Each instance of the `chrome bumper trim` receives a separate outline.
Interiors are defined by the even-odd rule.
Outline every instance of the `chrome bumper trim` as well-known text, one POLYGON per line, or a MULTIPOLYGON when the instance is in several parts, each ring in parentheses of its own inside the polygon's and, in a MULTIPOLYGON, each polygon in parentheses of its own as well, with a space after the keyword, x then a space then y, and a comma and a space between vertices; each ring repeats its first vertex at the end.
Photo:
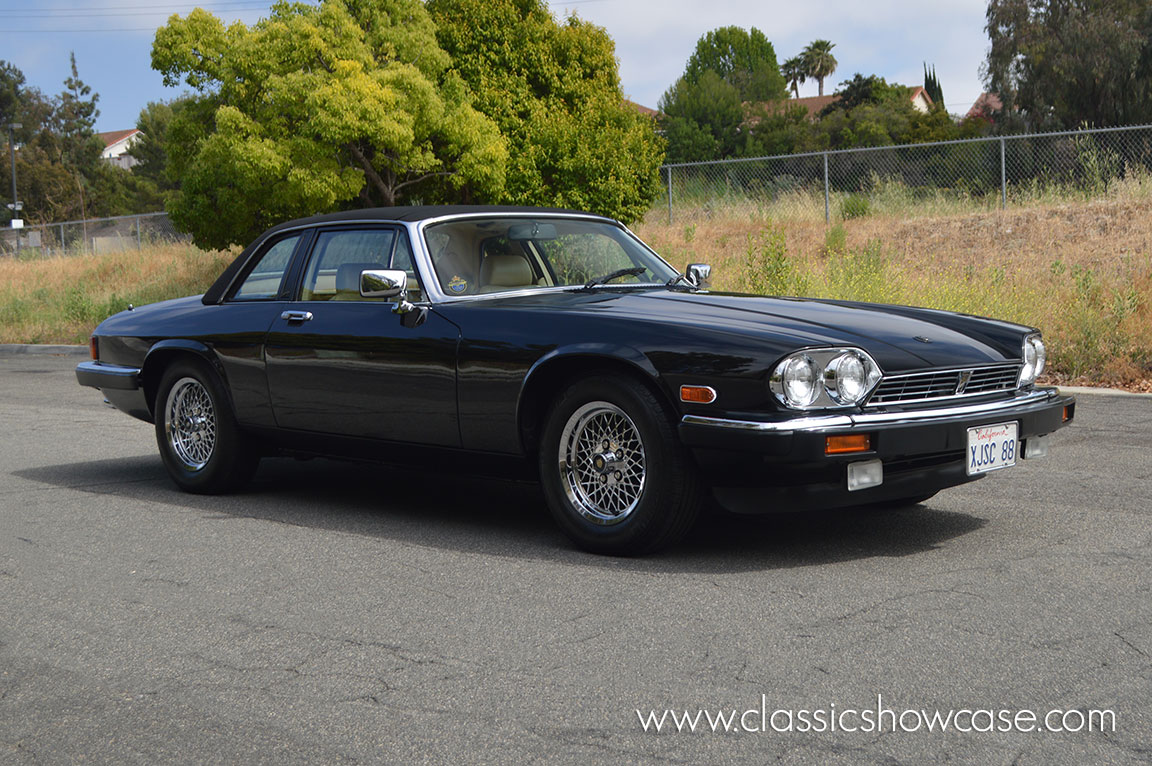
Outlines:
POLYGON ((102 389, 129 390, 135 390, 139 388, 139 377, 141 370, 137 368, 109 364, 96 361, 86 361, 79 364, 76 369, 77 379, 80 385, 102 389))
POLYGON ((819 416, 804 416, 776 422, 737 420, 694 415, 683 415, 681 423, 689 425, 698 425, 784 435, 796 432, 815 432, 863 429, 875 426, 886 426, 920 422, 927 420, 944 420, 996 414, 1001 412, 1043 403, 1057 398, 1060 392, 1054 388, 1042 388, 1020 393, 1012 399, 960 406, 896 412, 875 412, 819 416))

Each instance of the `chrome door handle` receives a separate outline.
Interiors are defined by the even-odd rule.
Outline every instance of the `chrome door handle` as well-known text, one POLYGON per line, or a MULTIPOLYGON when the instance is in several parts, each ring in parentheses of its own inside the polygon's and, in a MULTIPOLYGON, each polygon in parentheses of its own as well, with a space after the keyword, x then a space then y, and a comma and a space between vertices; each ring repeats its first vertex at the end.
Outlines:
POLYGON ((283 320, 290 322, 301 322, 313 320, 313 313, 306 311, 284 311, 280 317, 283 320))

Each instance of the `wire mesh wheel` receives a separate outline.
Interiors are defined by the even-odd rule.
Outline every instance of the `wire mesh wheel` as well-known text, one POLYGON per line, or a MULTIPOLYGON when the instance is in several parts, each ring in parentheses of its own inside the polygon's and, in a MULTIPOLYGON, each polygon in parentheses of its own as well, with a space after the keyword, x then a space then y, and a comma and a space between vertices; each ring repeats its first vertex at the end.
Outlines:
POLYGON ((589 521, 602 525, 618 524, 628 518, 638 505, 644 491, 646 475, 644 446, 638 428, 629 416, 616 405, 603 401, 594 401, 581 406, 569 418, 561 433, 558 458, 564 488, 573 508, 589 521))
POLYGON ((200 471, 209 461, 214 453, 217 441, 217 428, 215 407, 208 391, 200 381, 191 377, 182 377, 171 387, 165 407, 165 425, 168 443, 174 456, 190 471, 200 471))

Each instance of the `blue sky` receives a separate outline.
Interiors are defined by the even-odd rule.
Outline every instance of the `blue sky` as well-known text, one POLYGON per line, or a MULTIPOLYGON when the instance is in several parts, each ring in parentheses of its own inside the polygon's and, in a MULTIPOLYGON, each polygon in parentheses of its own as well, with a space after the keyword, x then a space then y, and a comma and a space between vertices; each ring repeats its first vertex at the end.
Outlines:
MULTIPOLYGON (((699 37, 710 29, 730 25, 760 28, 773 43, 780 61, 797 53, 813 38, 833 40, 839 68, 826 83, 826 93, 856 72, 879 75, 892 82, 921 84, 923 62, 935 65, 950 112, 964 114, 982 90, 978 71, 989 46, 983 28, 986 0, 812 0, 808 2, 769 2, 754 0, 558 0, 549 4, 560 18, 571 11, 605 28, 615 41, 623 89, 631 99, 651 107, 680 74, 699 37)), ((159 75, 150 68, 150 49, 155 30, 174 13, 183 14, 200 5, 227 21, 254 22, 266 14, 270 4, 259 0, 203 0, 199 3, 165 0, 0 0, 0 57, 22 69, 29 84, 51 95, 59 92, 69 72, 68 51, 75 51, 81 78, 100 94, 97 130, 108 131, 132 127, 146 102, 176 97, 182 90, 164 88, 159 75)), ((801 88, 801 95, 816 95, 815 82, 801 88)))

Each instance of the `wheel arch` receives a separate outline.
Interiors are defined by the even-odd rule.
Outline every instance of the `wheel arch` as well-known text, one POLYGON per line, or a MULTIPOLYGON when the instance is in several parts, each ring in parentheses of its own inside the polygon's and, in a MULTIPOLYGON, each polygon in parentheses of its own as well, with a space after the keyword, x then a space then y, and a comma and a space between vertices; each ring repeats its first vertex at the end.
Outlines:
POLYGON ((154 344, 145 356, 140 375, 149 412, 155 417, 155 401, 164 369, 180 358, 186 358, 204 361, 225 383, 225 393, 230 396, 223 368, 215 354, 210 347, 199 341, 184 339, 167 339, 154 344))
POLYGON ((660 373, 645 355, 632 347, 575 346, 557 349, 538 360, 529 370, 522 385, 517 406, 517 425, 522 448, 527 455, 535 455, 551 399, 562 387, 579 378, 602 374, 615 374, 633 379, 647 388, 674 413, 678 410, 662 383, 660 373))

